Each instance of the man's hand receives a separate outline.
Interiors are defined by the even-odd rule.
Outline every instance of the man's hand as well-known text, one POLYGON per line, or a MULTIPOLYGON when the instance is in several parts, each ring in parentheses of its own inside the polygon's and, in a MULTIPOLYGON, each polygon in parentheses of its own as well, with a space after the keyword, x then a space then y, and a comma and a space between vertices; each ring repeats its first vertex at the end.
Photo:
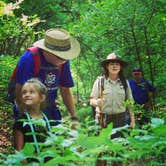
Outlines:
POLYGON ((129 109, 130 119, 131 119, 130 126, 132 129, 135 128, 135 118, 134 113, 130 110, 129 109))
POLYGON ((130 126, 133 130, 135 127, 135 121, 131 121, 130 126))
POLYGON ((77 130, 80 126, 79 120, 76 116, 72 116, 74 117, 71 117, 71 124, 70 128, 74 130, 77 130))

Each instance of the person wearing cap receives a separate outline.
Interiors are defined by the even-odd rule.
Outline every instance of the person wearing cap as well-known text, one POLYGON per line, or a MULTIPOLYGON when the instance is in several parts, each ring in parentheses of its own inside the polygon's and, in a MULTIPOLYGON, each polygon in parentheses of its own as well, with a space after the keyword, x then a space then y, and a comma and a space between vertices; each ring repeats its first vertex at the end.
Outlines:
POLYGON ((131 86, 132 93, 135 103, 141 105, 144 110, 146 111, 144 115, 142 114, 137 114, 137 118, 136 118, 139 124, 142 125, 150 121, 150 118, 147 114, 146 116, 147 111, 151 109, 151 98, 152 94, 149 93, 154 93, 155 96, 157 92, 157 88, 156 87, 152 85, 150 81, 145 79, 142 74, 142 70, 140 68, 136 67, 132 70, 132 75, 133 79, 129 80, 130 88, 131 86))
MULTIPOLYGON (((101 62, 101 66, 103 67, 104 71, 103 75, 98 77, 94 83, 90 97, 90 105, 96 108, 99 119, 101 118, 100 123, 102 127, 107 127, 108 124, 112 122, 113 124, 113 128, 121 127, 126 125, 125 117, 126 113, 126 107, 125 102, 126 100, 130 100, 132 101, 133 99, 130 87, 128 82, 125 78, 123 74, 123 69, 126 67, 127 63, 118 55, 114 53, 110 53, 105 60, 101 62)), ((131 122, 130 124, 132 128, 135 126, 135 122, 134 115, 131 110, 130 112, 129 110, 131 118, 131 122)), ((118 136, 117 134, 115 137, 118 136)))
MULTIPOLYGON (((58 124, 61 119, 61 115, 56 103, 58 89, 60 89, 63 101, 67 108, 71 116, 71 120, 77 120, 77 118, 74 106, 73 97, 70 88, 74 86, 74 85, 70 69, 70 64, 69 60, 75 58, 79 55, 80 51, 80 46, 79 42, 66 31, 67 30, 54 28, 46 31, 43 39, 37 41, 32 45, 39 50, 39 53, 41 64, 39 71, 36 77, 46 86, 48 91, 46 101, 46 105, 44 111, 50 120, 54 120, 56 121, 55 125, 58 124), (63 63, 62 67, 60 74, 59 67, 63 63)), ((26 81, 34 76, 33 72, 34 70, 34 60, 31 52, 27 50, 23 54, 20 58, 17 66, 16 81, 16 100, 18 107, 18 111, 23 111, 21 99, 21 90, 22 86, 26 81)))

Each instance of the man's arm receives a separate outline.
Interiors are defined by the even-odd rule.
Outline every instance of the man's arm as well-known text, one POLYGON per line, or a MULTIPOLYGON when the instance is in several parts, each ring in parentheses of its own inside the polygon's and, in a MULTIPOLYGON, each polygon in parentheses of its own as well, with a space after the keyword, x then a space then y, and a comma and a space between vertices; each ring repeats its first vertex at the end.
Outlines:
POLYGON ((60 90, 64 104, 66 105, 67 109, 69 112, 71 116, 72 117, 76 117, 76 115, 74 103, 73 96, 71 91, 70 88, 66 87, 60 87, 60 90))
POLYGON ((134 114, 130 109, 129 112, 131 121, 130 124, 131 128, 134 128, 135 126, 135 118, 134 114))

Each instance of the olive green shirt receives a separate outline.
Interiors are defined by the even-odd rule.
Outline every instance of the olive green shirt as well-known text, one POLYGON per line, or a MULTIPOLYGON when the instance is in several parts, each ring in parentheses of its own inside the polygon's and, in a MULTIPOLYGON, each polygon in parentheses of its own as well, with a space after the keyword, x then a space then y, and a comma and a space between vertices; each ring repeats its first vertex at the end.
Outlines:
POLYGON ((116 114, 121 113, 126 111, 125 98, 130 100, 133 101, 133 99, 130 86, 129 85, 128 80, 127 82, 128 88, 127 86, 126 94, 126 98, 125 95, 125 90, 119 78, 115 81, 111 80, 112 79, 107 79, 104 77, 104 81, 100 81, 103 80, 100 78, 104 76, 97 77, 97 79, 94 83, 91 94, 91 98, 93 98, 97 99, 101 97, 103 98, 103 102, 102 113, 111 114, 116 114))

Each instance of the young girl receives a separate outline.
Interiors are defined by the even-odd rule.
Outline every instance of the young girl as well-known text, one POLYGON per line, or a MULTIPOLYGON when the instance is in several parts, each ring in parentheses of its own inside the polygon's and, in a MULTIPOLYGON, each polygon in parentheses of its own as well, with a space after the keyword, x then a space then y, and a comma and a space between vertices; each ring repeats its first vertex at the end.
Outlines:
POLYGON ((49 131, 50 127, 48 120, 45 114, 41 112, 41 105, 45 100, 47 92, 47 89, 44 84, 39 81, 38 79, 32 78, 25 83, 22 88, 21 95, 22 93, 22 101, 24 105, 24 113, 20 114, 20 116, 16 121, 14 125, 14 137, 15 149, 19 151, 24 148, 25 143, 33 143, 35 148, 35 152, 39 153, 40 151, 38 144, 38 142, 43 142, 45 141, 47 136, 47 132, 49 131), (35 134, 30 134, 30 133, 34 133, 35 134))

